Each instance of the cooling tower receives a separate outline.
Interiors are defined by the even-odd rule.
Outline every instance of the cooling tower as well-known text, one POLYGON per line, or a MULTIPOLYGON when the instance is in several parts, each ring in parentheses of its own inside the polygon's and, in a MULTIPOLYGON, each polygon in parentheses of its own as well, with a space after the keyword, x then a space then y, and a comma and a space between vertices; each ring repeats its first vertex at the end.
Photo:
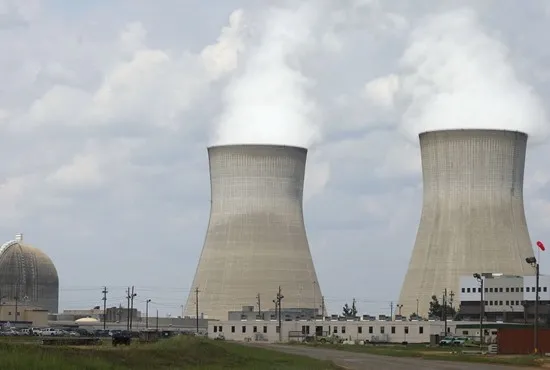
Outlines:
POLYGON ((0 301, 13 301, 17 299, 20 305, 31 305, 46 309, 51 313, 58 313, 59 283, 57 271, 54 265, 49 257, 41 251, 28 245, 23 243, 21 233, 14 240, 4 243, 0 248, 0 301))
MULTIPOLYGON (((420 315, 427 316, 432 295, 436 295, 440 301, 445 288, 459 297, 459 276, 493 272, 515 275, 533 275, 533 270, 525 261, 533 252, 526 222, 523 199, 523 182, 527 140, 527 135, 517 131, 481 130, 451 130, 420 133, 420 140, 423 180, 423 205, 420 223, 408 270, 400 294, 403 314, 409 314, 417 311, 417 302, 420 315)), ((459 305, 455 298, 455 308, 459 305)))
MULTIPOLYGON (((262 312, 274 308, 273 302, 280 284, 284 298, 281 308, 319 308, 321 300, 321 294, 312 259, 305 230, 302 207, 304 176, 307 152, 304 148, 270 145, 229 145, 209 147, 208 151, 210 163, 211 195, 211 213, 205 241, 191 289, 199 289, 199 312, 211 318, 227 320, 228 311, 239 311, 245 306, 257 306, 257 295, 260 294, 262 312)), ((186 304, 186 315, 195 316, 195 294, 192 290, 186 304)))

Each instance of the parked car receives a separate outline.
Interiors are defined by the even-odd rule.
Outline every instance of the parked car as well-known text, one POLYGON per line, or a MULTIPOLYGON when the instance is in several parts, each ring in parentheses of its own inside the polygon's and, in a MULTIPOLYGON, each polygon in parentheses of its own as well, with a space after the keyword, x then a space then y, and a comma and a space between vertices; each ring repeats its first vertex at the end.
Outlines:
POLYGON ((466 337, 455 337, 454 339, 453 337, 452 345, 456 345, 461 346, 471 341, 470 340, 470 339, 466 337))
POLYGON ((30 333, 35 336, 40 336, 42 332, 42 329, 40 328, 35 327, 31 327, 30 329, 30 333))
POLYGON ((441 340, 440 339, 439 345, 442 346, 446 346, 453 345, 453 342, 455 338, 451 337, 446 337, 441 340))
POLYGON ((60 336, 62 332, 54 328, 47 328, 42 330, 40 335, 43 336, 60 336))
POLYGON ((119 344, 130 345, 131 343, 132 336, 130 332, 126 331, 119 331, 121 332, 114 333, 112 336, 112 345, 116 347, 119 344))

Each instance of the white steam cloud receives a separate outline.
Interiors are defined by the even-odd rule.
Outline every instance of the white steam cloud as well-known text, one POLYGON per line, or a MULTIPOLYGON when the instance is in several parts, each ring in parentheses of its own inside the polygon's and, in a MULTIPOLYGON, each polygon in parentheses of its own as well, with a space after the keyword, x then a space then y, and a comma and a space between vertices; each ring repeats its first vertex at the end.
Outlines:
POLYGON ((250 49, 241 71, 229 84, 223 94, 224 109, 218 122, 213 145, 236 144, 275 144, 308 147, 321 137, 316 115, 316 107, 314 101, 308 97, 308 88, 314 83, 304 76, 300 70, 299 57, 313 42, 311 31, 318 17, 317 10, 308 3, 295 9, 281 8, 270 8, 262 24, 259 45, 250 49))
POLYGON ((412 33, 409 46, 404 53, 400 63, 403 72, 397 82, 395 75, 373 81, 366 88, 372 101, 383 107, 395 101, 403 104, 402 129, 416 138, 417 134, 424 131, 451 129, 501 129, 521 131, 530 135, 541 136, 546 135, 547 121, 542 102, 529 85, 521 81, 514 70, 506 46, 486 33, 479 24, 475 13, 469 9, 460 9, 453 11, 428 17, 412 33), (387 95, 393 90, 397 95, 395 100, 387 95), (376 91, 380 92, 380 98, 374 97, 376 91))

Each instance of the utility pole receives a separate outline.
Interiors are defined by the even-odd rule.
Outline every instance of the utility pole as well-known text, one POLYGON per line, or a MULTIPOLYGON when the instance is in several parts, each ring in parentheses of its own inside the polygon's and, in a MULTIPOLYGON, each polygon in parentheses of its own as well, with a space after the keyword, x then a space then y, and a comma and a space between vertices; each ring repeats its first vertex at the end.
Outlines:
POLYGON ((315 323, 316 319, 317 313, 316 298, 315 294, 316 290, 316 286, 317 282, 315 281, 313 281, 313 304, 314 312, 313 310, 314 320, 315 323))
POLYGON ((417 297, 416 302, 416 313, 417 317, 420 317, 419 312, 419 300, 417 297))
POLYGON ((199 293, 200 291, 198 287, 196 288, 195 289, 195 299, 196 317, 196 332, 198 335, 199 331, 199 293))
POLYGON ((281 312, 282 314, 281 308, 281 304, 284 297, 282 294, 281 287, 282 286, 279 286, 278 291, 276 298, 277 301, 278 311, 279 333, 279 342, 282 342, 282 317, 281 312))
POLYGON ((446 310, 447 306, 447 288, 445 288, 442 302, 443 303, 442 318, 444 321, 444 329, 445 337, 447 334, 447 314, 446 310))
POLYGON ((449 295, 450 297, 449 304, 450 302, 450 308, 453 309, 453 303, 455 294, 452 290, 449 295))
POLYGON ((131 300, 130 291, 130 287, 128 287, 127 290, 127 319, 126 317, 127 323, 127 329, 129 332, 130 328, 130 298, 131 300))
POLYGON ((325 300, 323 295, 322 298, 321 307, 323 319, 324 321, 325 311, 325 300))
POLYGON ((263 318, 260 316, 262 315, 261 308, 261 296, 259 292, 256 297, 257 301, 258 311, 259 319, 263 318))
POLYGON ((134 299, 137 295, 137 293, 134 293, 134 286, 132 286, 131 301, 130 318, 129 322, 130 324, 130 331, 132 330, 133 318, 134 299))
POLYGON ((156 311, 156 330, 158 333, 159 323, 159 319, 158 308, 156 311))
POLYGON ((390 320, 393 321, 393 302, 394 301, 390 302, 390 320))
POLYGON ((103 294, 103 299, 102 297, 103 303, 103 330, 106 330, 106 309, 107 295, 108 291, 106 287, 105 286, 102 292, 103 294))
POLYGON ((148 308, 149 304, 151 301, 151 299, 147 299, 146 302, 146 329, 148 329, 148 308))
POLYGON ((17 295, 14 297, 15 301, 15 324, 18 320, 18 297, 17 295))

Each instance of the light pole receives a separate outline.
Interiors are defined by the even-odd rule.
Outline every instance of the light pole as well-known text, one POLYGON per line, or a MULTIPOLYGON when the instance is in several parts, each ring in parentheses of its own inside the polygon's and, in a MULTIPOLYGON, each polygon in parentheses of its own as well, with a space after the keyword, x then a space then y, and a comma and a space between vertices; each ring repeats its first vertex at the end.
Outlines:
POLYGON ((537 354, 538 352, 538 319, 539 289, 539 279, 540 275, 539 270, 539 263, 535 257, 526 257, 526 262, 531 265, 535 269, 536 277, 535 298, 534 317, 534 353, 537 354))
POLYGON ((398 309, 398 315, 401 316, 401 310, 403 306, 403 304, 397 304, 397 306, 396 306, 398 309))
POLYGON ((146 302, 146 329, 148 329, 148 308, 149 304, 151 301, 151 299, 147 299, 146 302))
POLYGON ((473 276, 476 280, 477 279, 480 284, 480 322, 479 326, 480 334, 480 349, 483 345, 484 339, 483 331, 483 327, 484 305, 484 280, 480 273, 474 273, 473 276))

